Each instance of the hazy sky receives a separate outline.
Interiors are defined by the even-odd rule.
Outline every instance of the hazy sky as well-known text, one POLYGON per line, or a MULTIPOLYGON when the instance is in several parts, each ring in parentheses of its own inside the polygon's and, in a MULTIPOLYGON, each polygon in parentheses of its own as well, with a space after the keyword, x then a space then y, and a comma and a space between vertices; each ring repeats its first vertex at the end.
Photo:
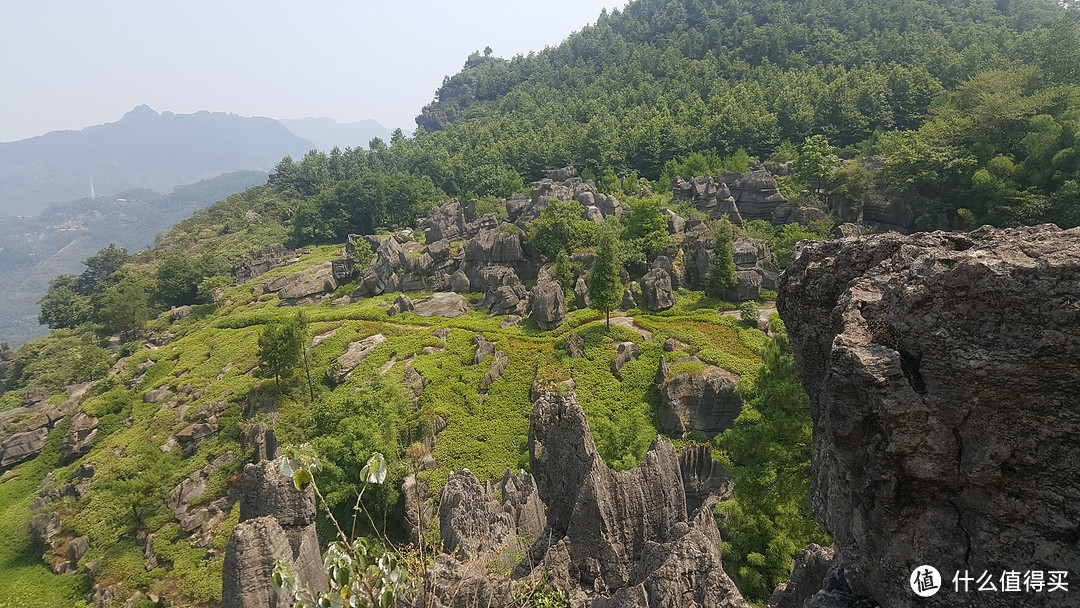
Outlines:
POLYGON ((343 123, 372 118, 387 127, 401 127, 409 134, 415 127, 413 119, 424 104, 430 102, 444 75, 458 72, 470 52, 490 45, 497 56, 507 57, 557 44, 573 31, 595 21, 602 7, 622 7, 626 0, 554 0, 526 2, 517 0, 282 1, 188 0, 183 2, 2 0, 0 10, 0 141, 13 141, 60 129, 75 129, 117 120, 136 105, 147 104, 159 112, 191 113, 202 109, 276 118, 331 117, 343 123))

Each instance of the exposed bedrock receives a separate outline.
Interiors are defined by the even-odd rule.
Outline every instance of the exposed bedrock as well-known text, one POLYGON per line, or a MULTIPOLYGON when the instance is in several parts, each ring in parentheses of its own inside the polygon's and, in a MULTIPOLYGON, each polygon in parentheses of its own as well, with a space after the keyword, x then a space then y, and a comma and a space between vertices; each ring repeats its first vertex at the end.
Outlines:
POLYGON ((223 570, 222 608, 247 608, 291 605, 276 594, 270 575, 277 560, 288 562, 302 585, 313 591, 327 590, 315 525, 315 497, 311 486, 300 492, 294 487, 292 479, 281 474, 277 460, 265 460, 244 466, 239 523, 234 529, 226 548, 223 570))
POLYGON ((694 513, 688 513, 682 466, 695 473, 695 482, 707 486, 713 471, 699 462, 682 463, 671 442, 656 440, 637 469, 615 473, 599 458, 586 417, 574 394, 547 393, 534 403, 529 432, 530 464, 540 498, 547 506, 547 527, 516 572, 518 576, 552 571, 555 583, 568 594, 573 606, 648 606, 653 607, 748 606, 720 565, 720 537, 711 512, 715 498, 710 496, 694 513))
MULTIPOLYGON (((883 606, 1017 605, 1020 595, 1005 593, 954 593, 952 579, 956 572, 999 576, 1006 571, 1069 571, 1072 579, 1080 569, 1080 400, 1080 231, 1046 225, 1004 230, 985 227, 970 233, 887 234, 800 245, 780 282, 778 306, 794 345, 796 368, 810 397, 813 420, 813 467, 812 500, 818 520, 833 537, 839 560, 837 588, 847 585, 854 596, 870 596, 883 606), (908 575, 922 563, 939 569, 946 588, 931 598, 917 598, 908 586, 908 575)), ((1041 606, 1075 605, 1075 593, 1041 594, 1036 598, 1041 606)))

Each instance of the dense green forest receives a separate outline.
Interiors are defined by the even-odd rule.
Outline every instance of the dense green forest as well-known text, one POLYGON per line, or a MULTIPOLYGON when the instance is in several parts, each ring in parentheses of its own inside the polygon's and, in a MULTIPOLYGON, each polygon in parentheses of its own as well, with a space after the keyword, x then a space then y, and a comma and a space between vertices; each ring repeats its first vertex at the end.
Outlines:
MULTIPOLYGON (((374 450, 386 454, 389 483, 364 495, 364 506, 388 521, 395 541, 402 478, 416 465, 405 449, 432 435, 436 415, 449 424, 430 449, 440 467, 421 474, 436 496, 449 471, 468 467, 485 481, 526 465, 530 382, 575 382, 604 461, 617 470, 635 467, 658 432, 654 383, 660 357, 698 357, 686 367, 716 365, 740 374, 744 408, 733 429, 711 440, 716 453, 736 474, 735 499, 720 505, 726 567, 747 597, 760 604, 788 574, 793 554, 809 542, 828 542, 811 517, 808 495, 811 421, 781 322, 774 317, 770 337, 758 329, 753 304, 736 321, 735 306, 713 297, 732 284, 731 238, 744 235, 767 240, 782 268, 799 240, 828 238, 836 222, 856 219, 863 203, 896 199, 914 210, 913 230, 1044 223, 1080 226, 1080 7, 1048 0, 943 2, 930 0, 672 1, 637 0, 543 52, 506 60, 477 52, 441 84, 412 138, 396 131, 389 140, 281 160, 275 179, 201 210, 158 237, 155 248, 133 254, 113 246, 86 259, 84 272, 57 277, 41 304, 41 318, 54 332, 12 354, 0 398, 0 412, 18 407, 30 388, 45 389, 57 402, 70 382, 96 381, 81 408, 101 420, 93 448, 83 460, 63 460, 55 430, 41 456, 5 474, 0 489, 0 565, 14 574, 0 582, 0 606, 80 605, 94 579, 130 592, 152 590, 178 605, 213 606, 220 598, 221 551, 239 514, 235 508, 202 546, 182 533, 165 501, 176 484, 218 458, 233 458, 211 474, 201 505, 226 495, 243 465, 241 438, 248 422, 272 423, 285 443, 312 442, 327 462, 319 482, 339 519, 349 518, 362 467, 374 450), (507 213, 497 199, 523 192, 548 169, 572 165, 626 205, 623 216, 592 224, 576 201, 550 203, 525 229, 509 225, 554 266, 553 273, 569 294, 584 270, 570 255, 594 251, 611 280, 589 282, 611 297, 579 309, 570 302, 565 326, 546 332, 529 320, 509 328, 475 309, 455 320, 386 315, 391 293, 336 307, 324 304, 306 308, 304 319, 252 282, 231 285, 230 266, 277 242, 311 249, 297 263, 267 273, 271 278, 335 259, 350 233, 371 234, 413 226, 441 200, 477 198, 477 212, 507 213), (605 323, 627 276, 639 279, 658 253, 673 249, 664 208, 690 219, 692 206, 672 200, 673 179, 747 170, 761 160, 789 166, 777 182, 790 201, 833 213, 808 225, 718 221, 709 225, 717 244, 707 293, 678 290, 675 306, 659 314, 630 309, 631 327, 605 323), (84 460, 98 467, 90 495, 61 497, 66 534, 90 536, 96 573, 54 576, 27 547, 29 507, 47 473, 72 480, 84 460), (218 432, 191 456, 158 448, 184 421, 142 397, 163 387, 191 406, 223 399, 218 432), (475 332, 510 352, 507 371, 483 397, 476 388, 486 368, 473 360, 475 332), (387 338, 340 387, 326 378, 349 343, 379 333, 387 338), (305 382, 295 359, 270 364, 273 341, 310 344, 316 335, 324 341, 307 349, 315 382, 305 382), (406 359, 429 381, 414 409, 400 390, 406 359), (610 371, 616 342, 638 343, 642 354, 616 378, 610 371), (580 333, 587 358, 563 355, 568 332, 580 333), (145 567, 146 533, 152 531, 161 568, 145 567), (113 332, 137 332, 116 354, 104 347, 113 332), (146 336, 168 332, 173 343, 146 349, 146 336), (191 304, 190 316, 169 319, 170 307, 191 304), (660 346, 669 337, 686 349, 667 353, 660 346), (28 586, 42 591, 22 599, 16 591, 28 586)), ((341 298, 357 287, 347 282, 331 295, 341 298)), ((361 242, 358 266, 371 261, 361 242)))
MULTIPOLYGON (((1080 153, 1076 146, 1080 115, 1080 10, 1049 0, 984 2, 902 1, 694 2, 643 0, 601 17, 559 46, 508 60, 476 53, 436 91, 436 101, 425 108, 416 137, 408 139, 398 133, 388 142, 373 141, 370 150, 350 149, 285 160, 277 167, 282 180, 302 194, 314 195, 343 180, 372 182, 376 172, 400 189, 409 174, 421 182, 409 186, 452 196, 508 195, 550 168, 573 164, 590 176, 634 174, 660 180, 667 163, 702 151, 729 157, 741 148, 758 159, 795 160, 807 137, 823 135, 842 158, 883 155, 881 194, 902 197, 916 212, 916 229, 962 229, 985 223, 1009 225, 1052 221, 1069 227, 1078 223, 1080 153)), ((850 189, 855 176, 837 170, 821 185, 825 191, 850 189)))

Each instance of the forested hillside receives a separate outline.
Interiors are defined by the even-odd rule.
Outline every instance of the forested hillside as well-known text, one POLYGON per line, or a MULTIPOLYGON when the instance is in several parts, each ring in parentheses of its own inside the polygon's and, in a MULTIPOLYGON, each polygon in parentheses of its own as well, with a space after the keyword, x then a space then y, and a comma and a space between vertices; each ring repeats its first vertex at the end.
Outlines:
MULTIPOLYGON (((794 160, 807 137, 822 134, 842 157, 884 156, 880 196, 901 198, 914 210, 913 228, 927 229, 1054 222, 1077 225, 1079 152, 1075 149, 1080 107, 1080 10, 1052 0, 986 2, 905 1, 859 2, 835 0, 728 2, 642 0, 600 17, 595 25, 572 35, 560 46, 507 60, 475 52, 458 74, 447 77, 418 121, 422 128, 414 140, 392 139, 389 147, 307 159, 297 177, 313 192, 362 170, 423 175, 450 196, 506 194, 550 168, 572 164, 595 176, 636 174, 663 182, 667 162, 709 150, 726 157, 741 148, 759 159, 794 160)), ((841 172, 818 184, 824 190, 844 193, 862 188, 860 175, 841 172)))
MULTIPOLYGON (((162 234, 153 248, 133 253, 109 246, 86 258, 80 272, 55 278, 39 309, 52 334, 0 355, 0 606, 220 606, 230 538, 243 527, 244 465, 273 457, 275 440, 320 455, 315 477, 327 507, 313 523, 323 547, 361 511, 356 530, 378 557, 392 557, 418 580, 433 559, 432 548, 457 549, 439 519, 440 493, 455 472, 468 467, 481 484, 530 466, 530 410, 541 394, 576 392, 606 475, 636 468, 657 437, 698 458, 703 522, 720 524, 724 570, 755 607, 789 576, 794 554, 811 542, 830 543, 814 520, 809 497, 811 420, 784 324, 773 313, 774 290, 799 241, 884 230, 963 229, 983 224, 1080 223, 1080 9, 1048 0, 1015 2, 638 0, 545 51, 507 60, 478 52, 442 84, 411 139, 398 131, 367 146, 283 158, 269 181, 198 211, 162 234), (374 453, 382 454, 386 471, 371 475, 374 453)), ((598 593, 582 560, 575 588, 554 589, 543 573, 512 606, 563 606, 568 592, 598 593)), ((526 558, 530 534, 513 546, 483 574, 503 576, 526 558)))

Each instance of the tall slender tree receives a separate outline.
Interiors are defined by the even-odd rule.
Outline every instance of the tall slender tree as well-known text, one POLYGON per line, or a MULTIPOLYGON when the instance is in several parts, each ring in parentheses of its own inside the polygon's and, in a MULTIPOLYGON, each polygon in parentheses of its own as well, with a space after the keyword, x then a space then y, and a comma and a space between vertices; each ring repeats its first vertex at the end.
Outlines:
POLYGON ((620 263, 618 257, 616 235, 613 229, 606 228, 601 230, 599 237, 599 244, 597 255, 587 281, 588 291, 592 307, 605 313, 607 327, 610 328, 610 311, 616 308, 622 300, 623 286, 619 277, 620 263))
POLYGON ((725 217, 716 222, 716 233, 710 269, 706 279, 706 288, 710 295, 721 297, 725 290, 735 286, 737 282, 735 275, 736 268, 733 256, 734 252, 733 243, 733 229, 731 224, 725 217))

